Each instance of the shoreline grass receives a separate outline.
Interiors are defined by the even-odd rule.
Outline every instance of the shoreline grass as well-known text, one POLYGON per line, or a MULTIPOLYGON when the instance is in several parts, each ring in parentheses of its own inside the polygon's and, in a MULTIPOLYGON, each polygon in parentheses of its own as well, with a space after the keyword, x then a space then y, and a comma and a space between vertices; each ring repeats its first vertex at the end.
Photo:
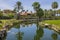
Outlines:
POLYGON ((22 22, 22 20, 10 19, 8 20, 0 20, 0 28, 1 30, 4 26, 8 25, 12 26, 11 25, 17 24, 21 22, 22 22))
POLYGON ((60 20, 46 20, 41 22, 45 23, 50 24, 52 25, 55 25, 60 28, 60 20))

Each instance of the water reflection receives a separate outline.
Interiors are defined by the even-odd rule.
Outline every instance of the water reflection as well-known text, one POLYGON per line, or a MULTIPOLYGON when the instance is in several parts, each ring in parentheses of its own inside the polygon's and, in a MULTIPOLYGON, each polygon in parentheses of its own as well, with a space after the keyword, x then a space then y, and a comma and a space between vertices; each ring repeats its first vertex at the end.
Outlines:
POLYGON ((34 38, 34 40, 40 40, 41 37, 42 39, 44 32, 42 28, 40 28, 36 30, 36 34, 34 38))
POLYGON ((40 27, 38 22, 36 23, 24 22, 26 23, 23 23, 16 25, 10 29, 8 33, 7 34, 6 40, 60 40, 60 35, 54 31, 47 28, 42 28, 40 27), (58 37, 58 35, 59 35, 59 36, 58 37))
POLYGON ((18 32, 16 35, 17 40, 22 40, 23 36, 23 33, 22 32, 18 32))
POLYGON ((18 29, 18 31, 16 35, 17 40, 22 40, 22 36, 23 34, 24 33, 20 32, 20 24, 19 24, 14 27, 17 29, 18 29))
POLYGON ((56 33, 54 33, 50 36, 52 36, 53 40, 57 40, 58 36, 56 33))
POLYGON ((40 27, 37 21, 37 26, 36 35, 34 36, 34 40, 40 40, 41 37, 42 39, 44 32, 43 28, 40 27))

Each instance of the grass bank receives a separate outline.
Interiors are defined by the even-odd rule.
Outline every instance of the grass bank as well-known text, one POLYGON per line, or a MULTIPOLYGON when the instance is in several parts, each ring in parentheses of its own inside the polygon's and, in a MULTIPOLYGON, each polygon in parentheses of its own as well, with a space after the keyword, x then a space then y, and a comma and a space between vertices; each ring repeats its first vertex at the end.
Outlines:
POLYGON ((46 21, 42 21, 42 23, 47 23, 48 24, 55 25, 60 28, 60 20, 44 20, 46 21))
POLYGON ((4 26, 8 25, 13 26, 11 25, 16 25, 16 24, 21 22, 22 20, 11 19, 9 20, 0 20, 0 28, 1 30, 4 26))

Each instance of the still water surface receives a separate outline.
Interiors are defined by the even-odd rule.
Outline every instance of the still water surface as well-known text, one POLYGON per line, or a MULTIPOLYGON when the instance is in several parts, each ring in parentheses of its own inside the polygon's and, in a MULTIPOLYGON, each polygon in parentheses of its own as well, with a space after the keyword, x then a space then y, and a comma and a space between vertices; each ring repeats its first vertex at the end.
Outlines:
POLYGON ((60 40, 60 35, 56 32, 47 28, 42 28, 37 24, 34 23, 30 24, 26 24, 28 25, 24 24, 20 24, 13 27, 7 32, 6 40, 60 40))

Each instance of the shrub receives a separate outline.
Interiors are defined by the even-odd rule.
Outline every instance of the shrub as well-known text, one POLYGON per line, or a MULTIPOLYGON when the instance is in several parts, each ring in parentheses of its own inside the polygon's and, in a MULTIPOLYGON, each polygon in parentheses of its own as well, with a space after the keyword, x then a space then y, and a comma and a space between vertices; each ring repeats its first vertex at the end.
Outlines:
POLYGON ((9 13, 8 16, 10 18, 14 18, 14 14, 13 13, 9 13))
POLYGON ((2 26, 4 25, 0 24, 0 28, 4 27, 2 26))
POLYGON ((1 21, 0 21, 1 24, 3 22, 1 21))

